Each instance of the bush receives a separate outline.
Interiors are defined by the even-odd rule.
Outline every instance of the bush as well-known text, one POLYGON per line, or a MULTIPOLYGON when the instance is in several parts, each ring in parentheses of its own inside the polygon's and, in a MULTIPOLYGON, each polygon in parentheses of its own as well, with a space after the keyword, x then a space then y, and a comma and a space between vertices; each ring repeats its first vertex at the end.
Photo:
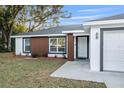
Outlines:
POLYGON ((0 52, 9 52, 8 49, 5 48, 0 46, 0 52))
POLYGON ((66 56, 66 54, 63 54, 63 58, 66 59, 67 59, 66 56))
POLYGON ((41 57, 48 57, 48 54, 46 53, 41 55, 43 56, 41 57))
POLYGON ((15 39, 11 39, 11 51, 10 51, 6 48, 5 47, 5 43, 1 37, 0 39, 0 52, 14 52, 15 50, 15 39))
POLYGON ((3 40, 2 39, 1 37, 0 40, 0 52, 8 52, 8 51, 4 46, 5 44, 3 40))
POLYGON ((34 58, 40 57, 40 55, 38 54, 34 54, 34 53, 30 55, 34 58))

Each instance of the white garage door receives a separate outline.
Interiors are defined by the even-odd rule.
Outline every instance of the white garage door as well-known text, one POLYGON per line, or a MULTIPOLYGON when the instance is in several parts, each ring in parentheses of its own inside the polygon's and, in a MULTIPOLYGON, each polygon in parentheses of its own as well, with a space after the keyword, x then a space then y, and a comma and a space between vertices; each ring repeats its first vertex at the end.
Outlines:
POLYGON ((104 31, 103 36, 103 70, 118 71, 124 71, 124 31, 120 30, 122 31, 118 30, 120 31, 104 31))

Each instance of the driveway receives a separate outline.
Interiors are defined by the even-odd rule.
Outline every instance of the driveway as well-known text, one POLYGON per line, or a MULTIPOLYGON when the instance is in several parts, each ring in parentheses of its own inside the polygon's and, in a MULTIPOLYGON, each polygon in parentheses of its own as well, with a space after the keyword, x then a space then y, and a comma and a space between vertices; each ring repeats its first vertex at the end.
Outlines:
POLYGON ((124 73, 114 72, 100 72, 92 71, 90 70, 90 66, 88 61, 74 61, 72 62, 67 62, 57 70, 53 73, 52 72, 51 77, 61 77, 70 79, 81 80, 93 81, 98 82, 104 82, 108 88, 124 88, 124 73))

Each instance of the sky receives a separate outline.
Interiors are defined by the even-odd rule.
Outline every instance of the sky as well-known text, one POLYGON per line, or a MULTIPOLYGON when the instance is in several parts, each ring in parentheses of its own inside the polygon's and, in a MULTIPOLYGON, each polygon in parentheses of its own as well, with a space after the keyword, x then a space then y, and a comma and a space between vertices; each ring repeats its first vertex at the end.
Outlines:
POLYGON ((124 5, 65 5, 63 9, 63 11, 69 11, 67 12, 71 13, 71 18, 61 19, 60 20, 60 24, 62 25, 66 25, 79 24, 83 24, 83 22, 85 22, 89 20, 92 20, 101 18, 113 15, 124 13, 124 5))

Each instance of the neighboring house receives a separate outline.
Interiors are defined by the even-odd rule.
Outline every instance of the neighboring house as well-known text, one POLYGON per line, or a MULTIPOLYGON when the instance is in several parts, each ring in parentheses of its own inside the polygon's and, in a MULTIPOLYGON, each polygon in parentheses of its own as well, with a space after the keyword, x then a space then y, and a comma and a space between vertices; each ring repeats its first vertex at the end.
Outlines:
POLYGON ((22 35, 15 36, 11 36, 12 38, 16 38, 16 55, 20 55, 24 56, 27 55, 36 54, 41 56, 56 57, 61 57, 66 56, 69 61, 73 61, 73 60, 82 58, 91 60, 90 61, 90 66, 91 70, 96 71, 104 71, 108 70, 113 71, 124 71, 124 14, 119 14, 121 15, 117 15, 100 19, 87 22, 82 25, 59 26, 48 29, 47 29, 40 31, 25 33, 22 35))

